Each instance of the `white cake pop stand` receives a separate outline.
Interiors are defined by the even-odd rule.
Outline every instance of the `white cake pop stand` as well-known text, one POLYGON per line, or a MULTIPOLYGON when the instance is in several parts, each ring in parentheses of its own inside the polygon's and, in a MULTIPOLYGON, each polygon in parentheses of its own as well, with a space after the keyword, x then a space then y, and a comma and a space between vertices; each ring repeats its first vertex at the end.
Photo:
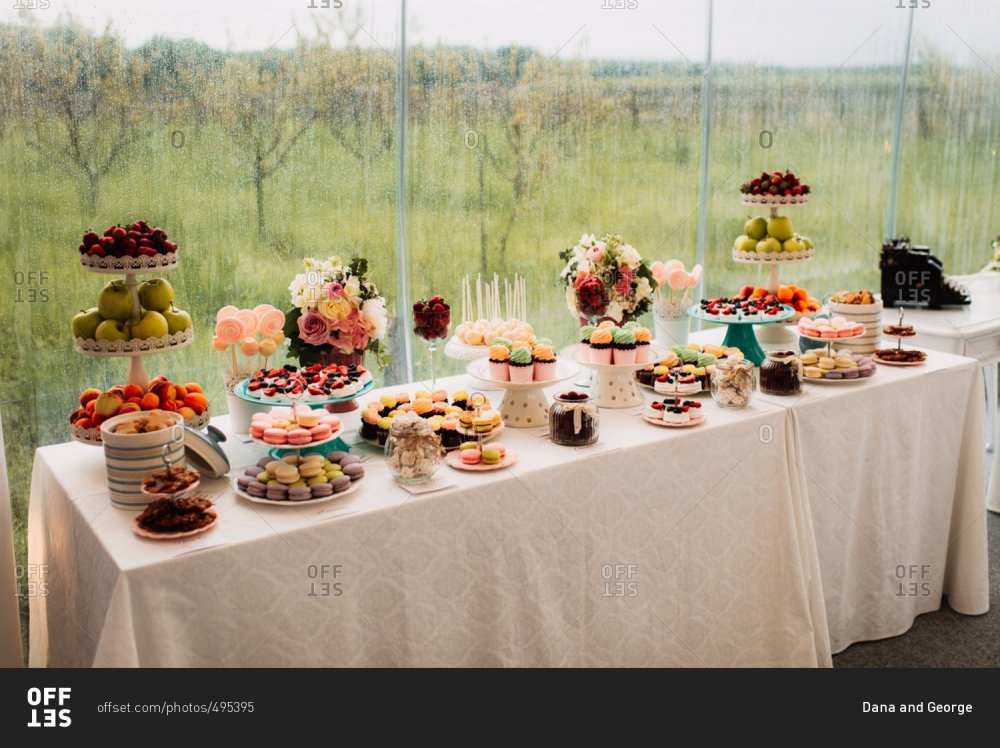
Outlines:
POLYGON ((643 404, 645 400, 634 378, 634 372, 666 357, 668 351, 657 345, 647 346, 641 361, 627 365, 613 365, 596 364, 583 360, 583 345, 577 344, 562 350, 561 356, 595 372, 595 377, 592 387, 596 405, 605 408, 628 408, 643 404))
POLYGON ((504 397, 498 408, 506 426, 518 428, 527 428, 543 426, 548 423, 549 402, 544 393, 544 388, 576 376, 579 368, 574 364, 558 359, 555 376, 549 380, 518 383, 493 379, 489 375, 489 359, 480 359, 469 363, 467 373, 488 388, 504 390, 504 397))

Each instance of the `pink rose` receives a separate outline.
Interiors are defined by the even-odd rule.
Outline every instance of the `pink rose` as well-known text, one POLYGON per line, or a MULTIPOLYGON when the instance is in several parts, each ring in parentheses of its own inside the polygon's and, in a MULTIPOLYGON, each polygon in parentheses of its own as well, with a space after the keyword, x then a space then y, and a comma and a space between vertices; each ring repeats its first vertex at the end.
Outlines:
POLYGON ((297 321, 299 333, 299 337, 304 343, 312 345, 321 346, 329 343, 330 332, 327 322, 320 314, 310 311, 300 317, 297 321))
POLYGON ((328 284, 325 288, 328 298, 335 300, 341 298, 343 291, 343 285, 335 281, 328 284))
POLYGON ((628 266, 624 266, 619 269, 619 278, 614 285, 614 290, 620 297, 629 297, 631 294, 632 271, 628 266))
POLYGON ((604 247, 600 245, 595 245, 587 250, 587 258, 592 262, 597 263, 604 257, 604 247))

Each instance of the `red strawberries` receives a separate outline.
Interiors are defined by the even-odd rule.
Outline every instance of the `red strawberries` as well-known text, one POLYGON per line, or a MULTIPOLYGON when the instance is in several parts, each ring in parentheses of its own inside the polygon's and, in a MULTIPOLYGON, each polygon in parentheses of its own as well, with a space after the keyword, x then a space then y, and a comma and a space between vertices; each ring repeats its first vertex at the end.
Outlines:
POLYGON ((145 221, 139 220, 128 226, 115 225, 110 227, 100 236, 90 229, 84 234, 79 249, 80 254, 102 257, 109 256, 117 258, 162 255, 177 251, 176 243, 168 241, 166 232, 159 228, 151 228, 145 221))

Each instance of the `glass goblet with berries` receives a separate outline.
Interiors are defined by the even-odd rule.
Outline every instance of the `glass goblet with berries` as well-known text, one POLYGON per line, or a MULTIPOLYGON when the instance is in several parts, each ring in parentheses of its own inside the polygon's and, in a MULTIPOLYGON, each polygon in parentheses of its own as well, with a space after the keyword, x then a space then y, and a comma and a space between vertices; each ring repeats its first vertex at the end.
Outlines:
POLYGON ((448 337, 451 319, 450 305, 438 294, 428 299, 415 302, 413 306, 414 320, 413 333, 426 341, 429 351, 431 388, 436 387, 434 359, 437 348, 438 342, 448 337))

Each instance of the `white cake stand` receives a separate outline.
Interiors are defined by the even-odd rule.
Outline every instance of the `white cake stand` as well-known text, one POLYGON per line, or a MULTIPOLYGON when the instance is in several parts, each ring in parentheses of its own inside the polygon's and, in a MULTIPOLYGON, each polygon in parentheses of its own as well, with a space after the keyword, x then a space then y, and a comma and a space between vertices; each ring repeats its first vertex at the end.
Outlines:
POLYGON ((628 408, 643 404, 645 400, 634 378, 634 372, 666 357, 667 351, 657 344, 646 347, 642 360, 630 365, 610 365, 596 364, 583 360, 583 345, 577 344, 568 347, 561 352, 561 356, 595 372, 595 377, 592 387, 596 406, 606 408, 628 408))
POLYGON ((506 426, 521 428, 539 427, 548 424, 549 402, 543 391, 545 388, 573 377, 578 373, 578 366, 563 360, 557 360, 556 375, 551 380, 520 383, 496 380, 490 377, 488 359, 480 359, 469 363, 467 373, 488 388, 504 390, 504 397, 498 408, 506 426))

